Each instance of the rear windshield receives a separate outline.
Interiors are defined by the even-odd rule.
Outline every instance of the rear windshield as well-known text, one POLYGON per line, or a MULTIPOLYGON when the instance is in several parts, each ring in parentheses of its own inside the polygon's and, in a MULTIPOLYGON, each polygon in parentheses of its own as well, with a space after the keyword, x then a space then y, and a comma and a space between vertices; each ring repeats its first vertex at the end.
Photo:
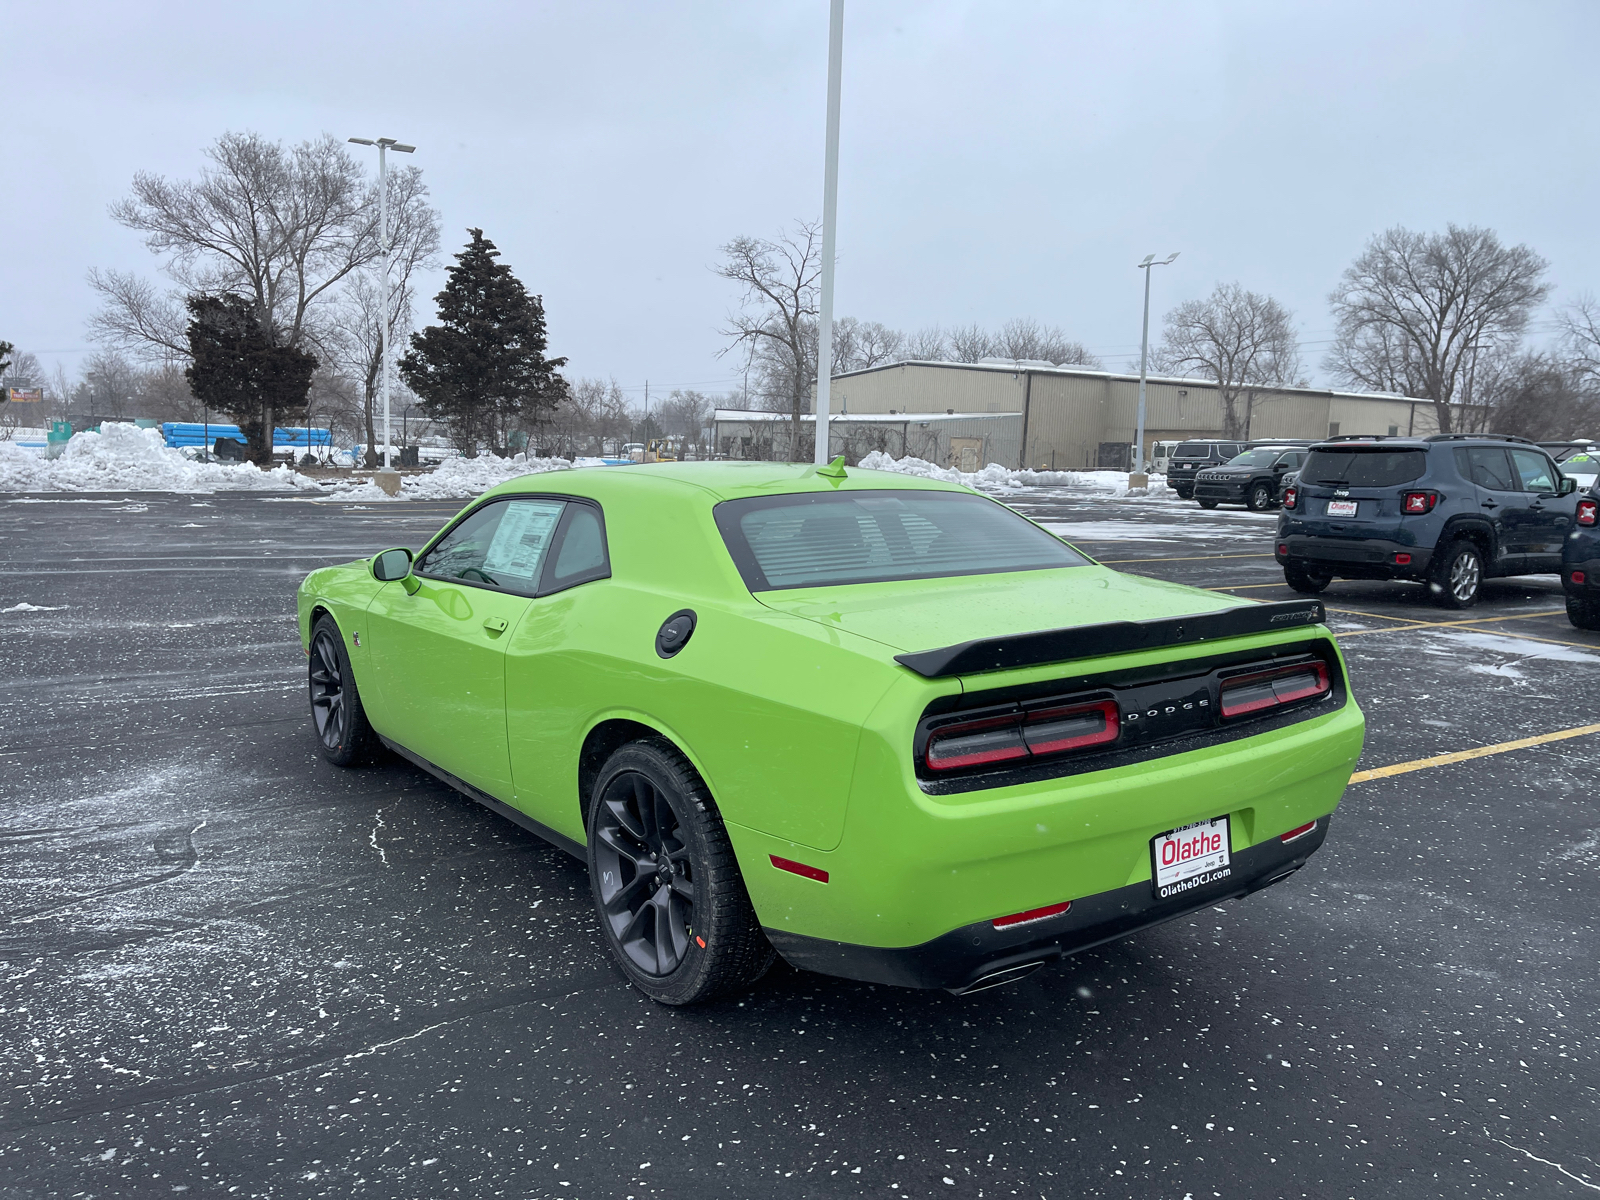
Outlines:
MULTIPOLYGON (((1207 458, 1212 456, 1216 444, 1199 442, 1185 442, 1178 445, 1172 456, 1176 458, 1207 458)), ((1231 447, 1223 447, 1218 449, 1231 449, 1231 447)))
POLYGON ((918 579, 1080 566, 1088 560, 1000 503, 974 495, 952 492, 894 490, 823 494, 794 494, 725 501, 714 509, 718 526, 747 586, 754 591, 879 581, 918 579))
POLYGON ((1374 447, 1370 448, 1342 448, 1338 450, 1312 450, 1300 473, 1302 481, 1319 484, 1342 484, 1350 486, 1382 487, 1403 484, 1419 478, 1426 469, 1426 453, 1419 449, 1396 450, 1374 447))

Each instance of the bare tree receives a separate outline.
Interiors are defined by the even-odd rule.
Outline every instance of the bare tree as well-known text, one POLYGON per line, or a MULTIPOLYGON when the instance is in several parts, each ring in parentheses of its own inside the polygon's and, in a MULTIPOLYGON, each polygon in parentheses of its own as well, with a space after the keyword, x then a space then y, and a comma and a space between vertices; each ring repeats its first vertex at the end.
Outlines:
POLYGON ((721 355, 742 347, 759 365, 767 400, 775 402, 781 399, 791 416, 789 456, 793 461, 801 458, 800 415, 807 409, 816 366, 814 322, 817 315, 821 230, 818 222, 800 222, 773 240, 739 236, 722 247, 724 261, 715 269, 720 276, 741 286, 740 309, 730 316, 722 335, 731 339, 721 355), (807 324, 814 326, 811 336, 807 336, 807 324))
POLYGON ((1600 382, 1600 304, 1592 294, 1582 294, 1562 312, 1560 319, 1562 327, 1562 342, 1575 367, 1596 382, 1600 382))
POLYGON ((997 335, 990 339, 991 355, 1019 361, 1027 360, 1048 362, 1059 365, 1079 365, 1099 370, 1104 364, 1081 343, 1068 338, 1059 327, 1042 325, 1034 318, 1014 318, 1003 326, 997 335))
POLYGON ((950 360, 963 363, 976 363, 987 357, 997 356, 997 349, 994 338, 980 326, 974 323, 966 326, 953 328, 948 332, 947 343, 950 360))
POLYGON ((1262 389, 1295 384, 1300 365, 1291 312, 1270 296, 1248 291, 1237 283, 1219 284, 1207 299, 1184 302, 1166 315, 1162 342, 1155 357, 1163 370, 1196 371, 1216 381, 1224 407, 1224 435, 1231 438, 1248 438, 1257 394, 1262 389))
MULTIPOLYGON (((165 260, 161 269, 179 287, 165 293, 143 278, 119 271, 91 271, 90 281, 105 303, 90 325, 94 337, 110 346, 151 359, 185 359, 189 353, 183 294, 231 292, 251 300, 260 324, 276 344, 298 348, 314 340, 311 324, 316 309, 340 281, 379 256, 376 191, 347 147, 329 134, 289 149, 253 133, 227 133, 205 152, 210 162, 197 181, 172 181, 143 171, 135 176, 132 194, 110 207, 113 220, 146 235, 146 246, 165 260)), ((414 174, 413 168, 395 173, 395 179, 414 174)))
POLYGON ((935 325, 926 327, 906 337, 903 347, 905 359, 915 361, 946 361, 950 353, 946 334, 941 327, 935 325))
POLYGON ((1528 352, 1489 365, 1479 364, 1474 403, 1464 414, 1482 429, 1540 440, 1554 440, 1590 436, 1600 420, 1600 381, 1590 374, 1581 360, 1548 352, 1528 352))
POLYGON ((1325 365, 1341 380, 1355 386, 1400 393, 1433 402, 1440 432, 1452 430, 1452 404, 1460 403, 1474 359, 1487 354, 1509 355, 1518 345, 1533 309, 1543 302, 1549 291, 1543 276, 1549 264, 1526 245, 1505 246, 1491 229, 1449 225, 1445 234, 1424 234, 1397 227, 1375 236, 1344 275, 1329 299, 1339 332, 1325 365))
POLYGON ((845 317, 835 323, 833 331, 834 373, 866 369, 904 358, 905 335, 887 327, 880 322, 863 322, 853 317, 845 317))

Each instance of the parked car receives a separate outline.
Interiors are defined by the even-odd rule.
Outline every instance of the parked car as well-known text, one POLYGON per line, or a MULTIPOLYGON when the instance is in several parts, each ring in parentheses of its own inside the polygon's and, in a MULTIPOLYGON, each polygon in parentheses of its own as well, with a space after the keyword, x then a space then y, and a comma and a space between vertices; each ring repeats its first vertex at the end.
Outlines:
POLYGON ((1206 468, 1195 476, 1193 496, 1202 508, 1213 509, 1221 503, 1241 503, 1252 511, 1265 512, 1276 504, 1280 495, 1282 478, 1288 473, 1299 470, 1307 452, 1302 448, 1277 444, 1252 447, 1220 466, 1206 468))
POLYGON ((1151 443, 1150 450, 1150 470, 1155 474, 1167 475, 1173 455, 1180 442, 1163 440, 1151 443))
POLYGON ((1198 439, 1179 443, 1172 453, 1166 474, 1167 484, 1184 500, 1192 499, 1195 475, 1202 469, 1223 464, 1235 457, 1246 448, 1242 441, 1198 439))
POLYGON ((326 760, 347 767, 388 749, 586 862, 601 933, 623 972, 645 995, 675 1005, 748 986, 778 954, 800 968, 879 983, 967 992, 1017 979, 1047 961, 1285 880, 1320 846, 1362 745, 1364 723, 1318 600, 1258 604, 1102 567, 999 502, 953 484, 844 467, 842 458, 825 468, 771 463, 680 463, 527 475, 487 491, 414 554, 402 548, 308 574, 297 595, 316 742, 326 760))
POLYGON ((1275 553, 1290 586, 1304 593, 1320 593, 1333 578, 1413 580, 1426 583, 1440 605, 1461 609, 1476 603, 1483 578, 1558 571, 1576 505, 1574 480, 1564 477, 1544 450, 1522 438, 1454 434, 1422 437, 1336 439, 1312 448, 1295 485, 1284 492, 1275 553))
MULTIPOLYGON (((1600 445, 1586 442, 1565 444, 1551 452, 1562 474, 1575 480, 1580 491, 1594 487, 1600 480, 1600 445)), ((1551 449, 1547 444, 1541 444, 1542 448, 1551 449)))
POLYGON ((1575 628, 1600 632, 1600 519, 1600 489, 1593 488, 1577 499, 1573 529, 1564 542, 1561 566, 1561 573, 1569 621, 1575 628))

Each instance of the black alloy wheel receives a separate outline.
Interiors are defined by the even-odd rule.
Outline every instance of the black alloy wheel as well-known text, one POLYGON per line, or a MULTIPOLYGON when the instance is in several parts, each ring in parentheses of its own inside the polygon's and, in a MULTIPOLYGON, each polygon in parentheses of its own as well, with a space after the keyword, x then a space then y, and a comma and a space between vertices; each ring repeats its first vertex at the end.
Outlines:
POLYGON ((325 759, 337 766, 351 766, 372 759, 378 745, 376 736, 367 722, 348 657, 338 628, 332 618, 325 615, 316 622, 312 634, 308 667, 309 699, 320 751, 325 759))
POLYGON ((671 743, 657 737, 621 746, 601 769, 588 813, 588 854, 592 892, 608 945, 631 982, 652 999, 672 1005, 690 1004, 750 985, 766 971, 775 957, 752 908, 732 848, 708 791, 691 764, 671 743))
POLYGON ((694 927, 695 869, 677 816, 662 790, 641 773, 630 771, 614 776, 603 796, 595 825, 595 859, 600 871, 599 893, 605 920, 620 949, 638 970, 655 977, 669 976, 680 966, 687 952, 694 927))
POLYGON ((1476 603, 1479 597, 1484 572, 1482 553, 1476 544, 1463 539, 1453 543, 1437 558, 1429 586, 1437 602, 1443 607, 1451 609, 1465 609, 1476 603))
POLYGON ((1252 512, 1266 512, 1272 505, 1272 490, 1270 485, 1262 480, 1250 485, 1246 500, 1246 505, 1252 512))

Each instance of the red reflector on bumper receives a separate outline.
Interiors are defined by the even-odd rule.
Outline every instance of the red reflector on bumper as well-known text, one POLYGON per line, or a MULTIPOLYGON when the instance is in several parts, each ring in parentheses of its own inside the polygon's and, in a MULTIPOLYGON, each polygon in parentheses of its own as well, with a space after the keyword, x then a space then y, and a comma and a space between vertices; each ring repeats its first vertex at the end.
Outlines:
POLYGON ((1394 556, 1394 562, 1398 565, 1408 565, 1412 562, 1412 557, 1409 553, 1401 552, 1397 552, 1394 556))
POLYGON ((992 925, 997 929, 1042 919, 1063 913, 1070 909, 1071 901, 1059 903, 992 920, 992 925))
POLYGON ((768 855, 773 866, 781 870, 787 871, 818 882, 825 883, 829 882, 829 873, 825 870, 774 855, 768 855))
POLYGON ((1318 822, 1314 821, 1283 833, 1280 837, 1281 842, 1288 842, 1299 838, 1315 830, 1318 822))
POLYGON ((1571 581, 1575 584, 1584 584, 1586 581, 1586 572, 1579 570, 1573 570, 1570 575, 1571 581))

